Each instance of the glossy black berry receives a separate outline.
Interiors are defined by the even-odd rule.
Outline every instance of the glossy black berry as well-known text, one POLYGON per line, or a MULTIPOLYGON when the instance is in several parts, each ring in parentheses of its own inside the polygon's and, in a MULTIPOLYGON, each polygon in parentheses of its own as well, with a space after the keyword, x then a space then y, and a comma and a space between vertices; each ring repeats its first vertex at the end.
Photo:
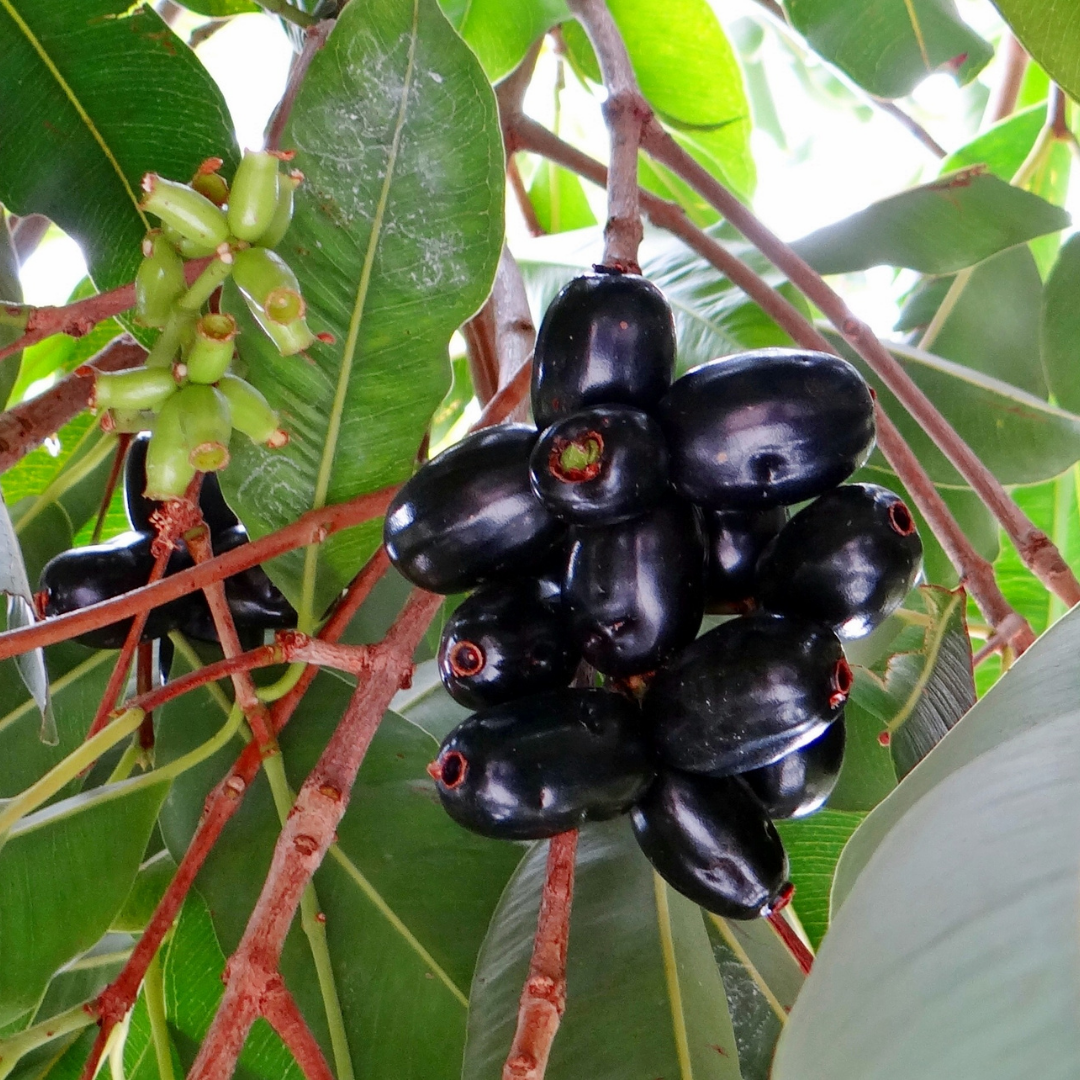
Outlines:
POLYGON ((456 609, 444 627, 438 657, 439 670, 444 685, 453 699, 474 710, 569 685, 581 657, 572 642, 568 622, 563 612, 560 593, 550 580, 526 579, 518 582, 493 584, 479 588, 456 609))
POLYGON ((869 633, 899 607, 916 580, 921 563, 922 547, 911 512, 896 494, 878 485, 852 484, 827 492, 793 517, 762 556, 759 566, 759 598, 764 608, 781 613, 801 615, 831 625, 842 638, 857 638, 869 633))
POLYGON ((670 384, 674 371, 676 344, 672 313, 662 293, 644 277, 628 274, 597 273, 582 276, 570 281, 549 305, 538 332, 532 369, 532 410, 540 429, 585 407, 600 404, 624 404, 651 411, 670 384))
POLYGON ((455 821, 474 832, 501 839, 528 840, 553 836, 592 820, 604 820, 624 812, 643 795, 655 773, 641 732, 639 711, 634 703, 618 695, 599 690, 564 689, 489 708, 470 716, 446 737, 430 770, 445 809, 455 821))
MULTIPOLYGON (((146 585, 155 561, 151 548, 153 537, 144 533, 128 532, 101 544, 68 550, 51 559, 42 570, 39 585, 44 616, 54 616, 83 608, 146 585)), ((141 640, 146 641, 162 636, 179 626, 203 598, 199 594, 180 598, 150 611, 141 640)), ((77 636, 75 641, 94 648, 120 648, 133 621, 129 618, 77 636)), ((177 549, 167 563, 166 576, 193 565, 185 549, 177 549)))
POLYGON ((627 520, 656 506, 668 489, 667 447, 658 423, 641 410, 626 406, 604 405, 583 410, 552 424, 539 439, 531 454, 530 467, 533 490, 552 512, 565 521, 583 525, 605 525, 627 520))
POLYGON ((868 456, 874 440, 873 404, 868 386, 853 366, 830 354, 780 349, 764 349, 712 361, 694 369, 675 382, 660 404, 658 416, 668 440, 672 482, 679 492, 695 503, 719 509, 753 509, 792 504, 816 496, 844 481, 868 456))
POLYGON ((765 914, 786 891, 788 863, 784 847, 764 808, 739 777, 712 778, 665 770, 631 813, 632 826, 640 847, 655 869, 674 889, 707 910, 726 918, 751 919, 765 914))
MULTIPOLYGON (((225 590, 230 610, 237 625, 271 629, 296 626, 297 612, 260 566, 254 566, 225 579, 225 590)), ((241 524, 222 531, 213 537, 212 545, 215 556, 223 554, 249 542, 248 534, 241 524)))
MULTIPOLYGON (((129 446, 125 463, 124 482, 124 499, 127 516, 132 528, 139 532, 152 533, 156 531, 150 519, 152 514, 162 506, 161 502, 147 498, 144 493, 147 481, 146 468, 146 457, 150 436, 146 432, 137 436, 129 446)), ((200 490, 199 503, 204 520, 213 536, 239 524, 239 520, 225 501, 215 472, 204 474, 200 490)))
POLYGON ((414 584, 439 594, 466 591, 487 580, 501 578, 527 570, 543 559, 565 528, 536 497, 530 485, 528 461, 538 433, 526 425, 505 425, 476 432, 427 463, 402 487, 389 506, 384 527, 384 540, 388 555, 399 571, 414 584))
POLYGON ((651 512, 620 524, 595 528, 571 526, 569 557, 563 595, 576 640, 586 660, 604 674, 626 677, 651 671, 674 652, 694 639, 703 615, 704 548, 696 510, 671 496, 651 512))
POLYGON ((761 554, 787 521, 787 510, 782 506, 759 511, 721 510, 705 511, 703 515, 706 537, 707 560, 706 577, 706 611, 723 612, 756 596, 756 565, 761 554))
POLYGON ((836 784, 842 764, 846 738, 844 720, 840 719, 833 723, 815 740, 767 766, 744 773, 742 777, 760 800, 772 819, 798 818, 811 814, 823 806, 836 784))
POLYGON ((800 619, 765 615, 755 615, 734 619, 701 636, 657 672, 644 699, 644 712, 662 759, 675 768, 717 776, 743 772, 769 764, 818 737, 841 714, 853 680, 837 636, 826 627, 800 619))

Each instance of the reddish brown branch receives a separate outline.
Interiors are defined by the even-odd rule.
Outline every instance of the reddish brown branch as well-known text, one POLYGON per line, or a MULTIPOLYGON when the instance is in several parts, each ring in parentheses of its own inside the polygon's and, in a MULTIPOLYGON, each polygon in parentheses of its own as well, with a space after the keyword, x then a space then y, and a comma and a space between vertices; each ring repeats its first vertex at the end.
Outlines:
POLYGON ((243 1041, 258 1012, 251 991, 276 975, 281 949, 305 888, 334 839, 338 825, 348 805, 351 787, 390 698, 411 678, 412 655, 443 598, 416 591, 382 643, 372 649, 369 676, 359 684, 339 724, 316 765, 303 784, 278 839, 269 872, 240 943, 226 967, 226 991, 190 1073, 189 1080, 218 1080, 231 1074, 243 1041))
POLYGON ((273 989, 264 995, 261 1005, 261 1013, 271 1025, 293 1055, 307 1080, 336 1080, 318 1044, 291 994, 279 977, 279 981, 273 985, 273 989))
POLYGON ((160 605, 297 548, 322 541, 329 535, 383 515, 397 488, 392 487, 306 513, 291 525, 163 580, 100 603, 26 627, 0 634, 0 659, 37 647, 57 642, 160 605))
MULTIPOLYGON (((41 395, 20 404, 0 415, 0 472, 4 472, 89 406, 95 380, 84 373, 69 375, 41 395)), ((87 363, 98 370, 111 372, 130 369, 141 364, 146 358, 146 349, 128 334, 124 333, 112 341, 90 359, 87 363)))
POLYGON ((940 159, 947 157, 948 153, 920 123, 893 102, 887 99, 871 96, 871 100, 876 107, 896 120, 931 152, 940 159))
MULTIPOLYGON (((153 641, 146 641, 138 646, 136 661, 136 690, 138 695, 144 695, 150 693, 153 688, 153 641)), ((153 711, 147 711, 140 725, 138 734, 140 749, 145 750, 152 749, 154 742, 153 711)))
POLYGON ((1070 607, 1080 601, 1080 584, 1046 533, 1036 528, 1002 486, 866 324, 854 316, 843 299, 810 266, 754 216, 752 212, 689 155, 655 121, 646 125, 642 146, 658 161, 665 165, 701 195, 760 250, 821 311, 916 420, 990 510, 1012 540, 1024 562, 1040 581, 1070 607))
POLYGON ((309 26, 305 29, 304 43, 301 52, 293 59, 284 93, 269 122, 266 133, 266 148, 272 150, 280 150, 280 141, 297 96, 314 56, 324 46, 335 22, 328 19, 309 26))
POLYGON ((774 911, 767 916, 769 922, 804 974, 809 974, 812 968, 814 958, 813 954, 784 917, 781 911, 774 911))
POLYGON ((461 332, 465 340, 469 368, 474 390, 481 405, 486 404, 496 392, 498 384, 499 361, 495 333, 495 317, 492 297, 490 295, 477 314, 462 325, 461 332))
POLYGON ((519 169, 512 157, 507 160, 507 178, 529 233, 534 237, 546 235, 546 231, 540 223, 535 209, 524 183, 519 169))
POLYGON ((576 830, 556 836, 550 841, 537 925, 529 970, 520 1000, 516 1032, 503 1071, 503 1080, 543 1080, 550 1051, 566 1005, 566 962, 578 835, 576 830))
POLYGON ((11 237, 14 245, 16 257, 21 267, 34 252, 40 244, 51 223, 46 216, 39 214, 32 214, 18 218, 11 222, 11 237))
POLYGON ((608 95, 603 111, 610 138, 610 152, 607 188, 608 217, 605 229, 604 265, 631 272, 641 272, 636 258, 643 233, 639 207, 639 190, 637 181, 638 153, 645 127, 653 117, 651 110, 638 90, 632 65, 618 29, 604 0, 568 0, 568 7, 581 23, 595 51, 608 95))
POLYGON ((996 123, 1013 113, 1028 62, 1028 55, 1016 37, 1007 30, 999 47, 1002 56, 1003 66, 1000 78, 993 91, 986 107, 987 121, 991 124, 996 123))
MULTIPOLYGON (((61 307, 22 308, 18 305, 5 305, 9 312, 25 311, 27 315, 26 329, 22 336, 10 345, 0 350, 1 360, 53 334, 62 333, 78 338, 89 332, 97 323, 126 311, 135 305, 135 293, 134 282, 61 307)), ((187 283, 191 285, 214 257, 207 257, 187 262, 184 267, 187 283)))
MULTIPOLYGON (((1009 605, 996 582, 992 566, 975 551, 916 456, 880 408, 878 412, 878 442, 883 454, 897 473, 986 618, 1012 640, 1017 651, 1022 651, 1034 638, 1029 626, 1009 605)), ((692 224, 680 207, 641 190, 641 202, 652 222, 676 235, 747 294, 802 347, 835 353, 831 345, 792 303, 716 241, 692 224)), ((519 114, 505 119, 507 147, 525 149, 547 156, 602 186, 606 171, 603 165, 560 140, 538 124, 519 114)), ((521 373, 523 388, 528 374, 521 373)))

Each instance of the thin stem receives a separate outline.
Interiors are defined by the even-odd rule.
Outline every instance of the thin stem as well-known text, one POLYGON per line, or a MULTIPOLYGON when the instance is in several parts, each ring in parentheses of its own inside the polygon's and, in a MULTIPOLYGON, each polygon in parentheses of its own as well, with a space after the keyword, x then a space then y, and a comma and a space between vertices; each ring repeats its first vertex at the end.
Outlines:
POLYGON ((514 159, 510 158, 507 163, 507 178, 516 201, 530 235, 534 237, 546 235, 546 231, 540 223, 536 212, 523 181, 520 171, 514 159))
POLYGON ((94 1022, 97 1013, 92 1003, 84 1003, 73 1007, 0 1041, 0 1080, 9 1075, 21 1058, 33 1050, 66 1034, 81 1030, 94 1022))
POLYGON ((258 5, 269 14, 280 16, 283 20, 301 28, 309 28, 315 23, 314 17, 289 3, 285 0, 257 0, 258 5))
POLYGON ((14 220, 11 224, 11 238, 14 245, 17 261, 21 267, 37 249, 43 239, 51 224, 50 220, 45 216, 40 214, 31 214, 14 220))
MULTIPOLYGON (((282 982, 279 991, 267 995, 261 1004, 261 1011, 293 1055, 307 1080, 335 1080, 318 1043, 313 1036, 294 999, 282 982)), ((339 1071, 338 1080, 344 1080, 339 1071)))
POLYGON ((947 157, 948 153, 921 124, 892 101, 871 95, 870 99, 876 108, 894 118, 933 154, 940 159, 947 157))
POLYGON ((804 974, 809 974, 812 968, 814 955, 787 921, 781 911, 774 911, 768 915, 767 919, 804 974))
POLYGON ((529 969, 520 1000, 516 1031, 502 1073, 503 1080, 543 1080, 550 1051, 566 1005, 566 962, 578 835, 576 830, 555 836, 550 841, 535 938, 529 969))
POLYGON ((986 108, 986 117, 989 124, 994 124, 1008 116, 1014 111, 1028 61, 1028 56, 1022 45, 1012 33, 1006 30, 999 48, 1003 64, 1001 75, 991 95, 986 108))
POLYGON ((127 433, 118 435, 114 458, 102 497, 91 538, 91 545, 99 543, 105 521, 123 465, 125 455, 133 436, 127 433))
POLYGON ((928 350, 932 347, 967 286, 975 269, 974 265, 962 269, 955 275, 944 297, 918 343, 920 349, 928 350))
POLYGON ((148 967, 144 983, 144 991, 159 1080, 175 1080, 166 1012, 163 971, 159 956, 155 954, 148 967))
POLYGON ((652 119, 652 113, 638 90, 632 65, 618 29, 604 0, 568 0, 568 7, 581 23, 595 51, 608 97, 602 108, 610 137, 610 159, 607 188, 608 218, 605 228, 604 265, 630 272, 639 272, 638 250, 643 233, 640 215, 637 177, 638 151, 645 125, 652 119))

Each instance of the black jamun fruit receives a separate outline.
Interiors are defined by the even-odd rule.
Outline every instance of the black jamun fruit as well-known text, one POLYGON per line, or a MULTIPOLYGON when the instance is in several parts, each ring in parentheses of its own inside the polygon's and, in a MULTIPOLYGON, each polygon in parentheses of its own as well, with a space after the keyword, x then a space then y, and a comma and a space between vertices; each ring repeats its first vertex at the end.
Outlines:
POLYGON ((788 520, 786 507, 774 507, 762 511, 712 510, 703 512, 707 554, 706 581, 706 610, 715 613, 730 611, 734 606, 756 597, 756 566, 760 555, 788 520))
POLYGON ((836 784, 842 764, 846 738, 844 719, 837 719, 818 738, 769 765, 744 773, 742 777, 761 801, 771 819, 800 818, 815 812, 824 805, 836 784))
POLYGON ((641 275, 595 272, 571 280, 549 305, 538 332, 532 370, 532 410, 540 429, 591 404, 624 404, 651 411, 672 382, 677 342, 671 310, 660 290, 641 275))
POLYGON ((799 502, 819 495, 845 480, 867 459, 874 441, 873 403, 868 386, 852 365, 830 354, 776 348, 758 350, 716 360, 697 367, 676 381, 660 403, 658 416, 668 441, 672 482, 677 491, 692 502, 717 509, 757 509, 799 502))
POLYGON ((443 741, 437 759, 429 768, 444 808, 461 825, 484 836, 514 840, 530 840, 554 836, 592 820, 604 820, 625 812, 644 794, 655 773, 641 729, 639 709, 631 700, 602 690, 564 689, 485 709, 462 721, 443 741))

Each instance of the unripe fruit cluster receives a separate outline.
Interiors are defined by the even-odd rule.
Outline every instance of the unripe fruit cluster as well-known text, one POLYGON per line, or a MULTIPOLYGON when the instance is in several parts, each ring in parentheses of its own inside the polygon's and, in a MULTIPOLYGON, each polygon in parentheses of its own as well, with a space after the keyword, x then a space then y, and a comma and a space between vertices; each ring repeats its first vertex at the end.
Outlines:
MULTIPOLYGON (((43 616, 54 616, 102 602, 147 584, 155 559, 152 549, 156 531, 153 517, 163 506, 145 495, 150 437, 144 433, 133 440, 128 450, 124 474, 124 504, 131 530, 101 544, 71 549, 52 558, 40 572, 38 604, 43 616)), ((246 649, 262 644, 265 630, 296 626, 297 612, 257 565, 224 580, 225 594, 241 642, 246 649)), ((151 610, 141 638, 143 642, 164 637, 174 629, 196 640, 215 642, 219 639, 204 593, 197 591, 151 610)), ((215 474, 204 477, 199 496, 200 511, 209 530, 213 553, 219 556, 248 542, 247 531, 223 498, 215 474)), ((133 623, 130 617, 74 638, 82 644, 96 648, 121 648, 133 623)), ((165 577, 193 566, 193 560, 182 541, 169 557, 165 577)), ((169 668, 163 655, 163 678, 169 668)))
POLYGON ((787 858, 771 819, 804 815, 822 806, 837 780, 844 749, 843 711, 853 680, 840 640, 867 634, 900 605, 920 570, 921 546, 912 517, 899 497, 879 486, 843 483, 867 459, 874 441, 873 399, 862 377, 843 359, 822 353, 769 348, 712 361, 673 381, 676 337, 671 312, 661 292, 642 277, 600 272, 572 280, 551 304, 539 330, 533 363, 532 408, 539 429, 516 424, 476 432, 422 467, 390 503, 383 534, 390 559, 412 583, 440 593, 474 590, 447 621, 438 657, 443 682, 454 699, 478 711, 449 734, 431 768, 443 805, 456 821, 487 836, 538 839, 628 811, 641 849, 669 884, 714 913, 744 919, 774 910, 787 895, 787 858), (607 677, 604 690, 567 687, 582 660, 607 677), (736 615, 698 637, 704 612, 736 615), (788 507, 813 500, 790 517, 788 507))
POLYGON ((221 159, 207 159, 187 185, 151 173, 144 176, 142 209, 159 218, 162 224, 143 241, 144 258, 135 279, 136 321, 161 330, 142 368, 120 373, 96 374, 93 407, 104 412, 103 425, 116 431, 140 431, 150 426, 153 434, 147 461, 148 495, 161 500, 180 497, 197 472, 213 472, 228 464, 231 433, 236 428, 256 442, 277 448, 288 441, 275 413, 258 389, 228 371, 234 352, 237 325, 231 315, 205 309, 220 286, 231 276, 256 320, 283 355, 293 355, 316 341, 305 320, 305 305, 295 274, 272 248, 282 240, 292 218, 293 193, 303 177, 297 172, 282 172, 280 165, 292 155, 267 151, 247 151, 230 186, 220 174, 221 159), (184 258, 214 257, 190 287, 185 280, 184 258))

